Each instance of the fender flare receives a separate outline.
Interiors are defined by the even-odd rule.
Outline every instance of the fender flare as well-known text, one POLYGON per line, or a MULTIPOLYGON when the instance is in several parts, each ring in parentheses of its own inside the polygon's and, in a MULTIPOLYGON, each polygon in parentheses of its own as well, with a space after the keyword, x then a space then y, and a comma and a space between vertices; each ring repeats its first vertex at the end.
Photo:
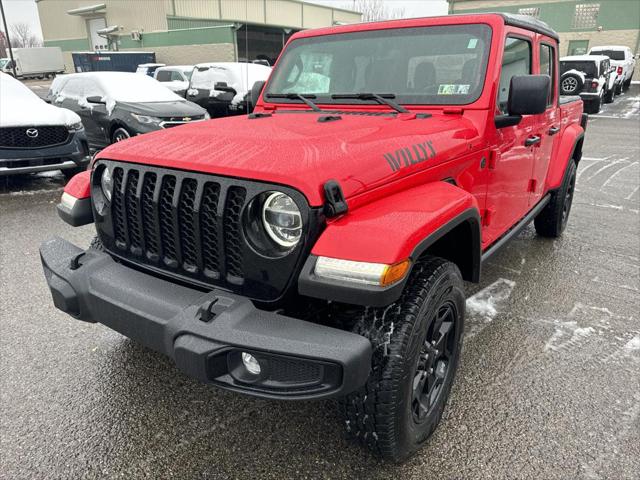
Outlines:
POLYGON ((585 130, 580 124, 572 124, 566 128, 559 141, 559 147, 554 159, 550 162, 550 166, 547 175, 546 183, 548 190, 555 190, 561 185, 565 171, 569 161, 573 159, 577 163, 581 159, 582 153, 582 143, 584 139, 585 130))
POLYGON ((94 219, 91 204, 90 182, 92 172, 89 169, 75 175, 67 184, 64 189, 61 201, 56 207, 58 214, 63 221, 74 227, 81 226, 93 223, 94 219))
POLYGON ((469 254, 469 267, 461 269, 466 280, 479 281, 481 262, 481 226, 479 209, 476 198, 468 192, 448 182, 436 181, 394 194, 358 208, 330 223, 317 241, 305 263, 298 279, 298 293, 312 297, 360 305, 375 306, 384 306, 394 302, 400 296, 409 275, 399 282, 390 286, 359 285, 349 282, 319 278, 314 274, 316 259, 321 256, 363 262, 393 264, 410 258, 413 264, 422 254, 457 227, 468 225, 470 233, 469 238, 471 245, 462 247, 461 251, 469 254))

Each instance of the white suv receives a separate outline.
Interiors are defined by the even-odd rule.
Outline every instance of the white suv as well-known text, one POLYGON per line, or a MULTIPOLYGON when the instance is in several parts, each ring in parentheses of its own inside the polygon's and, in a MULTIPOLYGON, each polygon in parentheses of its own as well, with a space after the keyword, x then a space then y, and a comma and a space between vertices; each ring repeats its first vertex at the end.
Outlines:
POLYGON ((616 68, 616 81, 617 87, 616 94, 621 94, 623 86, 627 90, 631 83, 636 63, 635 57, 630 48, 623 46, 598 46, 590 49, 588 55, 602 55, 610 57, 610 64, 616 68))
POLYGON ((602 103, 610 103, 614 101, 616 86, 615 82, 616 78, 615 68, 610 66, 610 57, 590 55, 560 57, 560 95, 579 95, 583 100, 586 113, 599 113, 602 103))

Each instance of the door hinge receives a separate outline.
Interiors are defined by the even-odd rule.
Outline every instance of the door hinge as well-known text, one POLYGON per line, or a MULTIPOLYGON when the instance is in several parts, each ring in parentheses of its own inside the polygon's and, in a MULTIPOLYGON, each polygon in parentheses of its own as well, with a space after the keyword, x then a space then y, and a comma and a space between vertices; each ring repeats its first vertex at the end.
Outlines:
POLYGON ((535 179, 530 179, 528 185, 528 190, 526 191, 534 193, 536 190, 537 184, 537 180, 535 179))
POLYGON ((499 157, 500 153, 498 150, 491 150, 489 153, 488 164, 488 168, 491 170, 495 169, 497 164, 497 161, 499 157))

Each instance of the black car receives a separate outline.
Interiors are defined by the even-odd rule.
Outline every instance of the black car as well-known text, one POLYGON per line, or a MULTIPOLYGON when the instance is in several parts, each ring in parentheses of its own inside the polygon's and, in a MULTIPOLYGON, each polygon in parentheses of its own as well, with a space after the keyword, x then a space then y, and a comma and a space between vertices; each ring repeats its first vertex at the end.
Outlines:
POLYGON ((49 101, 55 105, 70 109, 81 117, 90 144, 93 149, 100 149, 110 144, 133 136, 209 118, 206 110, 172 92, 154 79, 140 74, 120 72, 87 72, 57 77, 52 84, 48 96, 49 101))
POLYGON ((65 175, 70 176, 85 168, 89 161, 89 149, 83 126, 78 115, 68 110, 48 105, 21 82, 6 74, 0 72, 0 176, 41 172, 61 169, 65 175))
POLYGON ((189 87, 186 93, 186 99, 196 103, 206 109, 211 117, 219 117, 251 113, 247 100, 248 95, 254 83, 268 80, 272 68, 262 64, 248 63, 218 62, 220 63, 208 63, 196 65, 191 76, 189 87))

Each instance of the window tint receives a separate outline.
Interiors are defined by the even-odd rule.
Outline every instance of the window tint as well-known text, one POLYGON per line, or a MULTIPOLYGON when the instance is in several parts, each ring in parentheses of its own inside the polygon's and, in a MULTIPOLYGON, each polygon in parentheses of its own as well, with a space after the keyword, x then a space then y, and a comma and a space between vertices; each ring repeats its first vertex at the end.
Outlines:
POLYGON ((554 93, 557 87, 555 83, 554 75, 555 57, 555 52, 553 47, 545 44, 540 44, 540 63, 539 74, 548 75, 551 79, 551 87, 548 100, 547 105, 551 105, 553 103, 554 93))
POLYGON ((499 110, 503 113, 507 113, 507 107, 510 84, 512 76, 527 75, 531 73, 531 46, 530 42, 519 38, 507 37, 503 57, 499 88, 497 102, 499 110))
POLYGON ((395 94, 397 102, 403 104, 468 104, 476 100, 482 92, 488 54, 491 41, 491 30, 487 25, 469 25, 441 26, 357 32, 304 38, 292 42, 283 54, 266 93, 280 94, 285 93, 316 94, 318 103, 347 103, 362 104, 364 102, 330 98, 332 94, 367 93, 382 93, 395 94))
POLYGON ((171 74, 172 72, 165 70, 161 71, 157 72, 156 80, 160 81, 161 82, 166 82, 171 81, 171 74))

